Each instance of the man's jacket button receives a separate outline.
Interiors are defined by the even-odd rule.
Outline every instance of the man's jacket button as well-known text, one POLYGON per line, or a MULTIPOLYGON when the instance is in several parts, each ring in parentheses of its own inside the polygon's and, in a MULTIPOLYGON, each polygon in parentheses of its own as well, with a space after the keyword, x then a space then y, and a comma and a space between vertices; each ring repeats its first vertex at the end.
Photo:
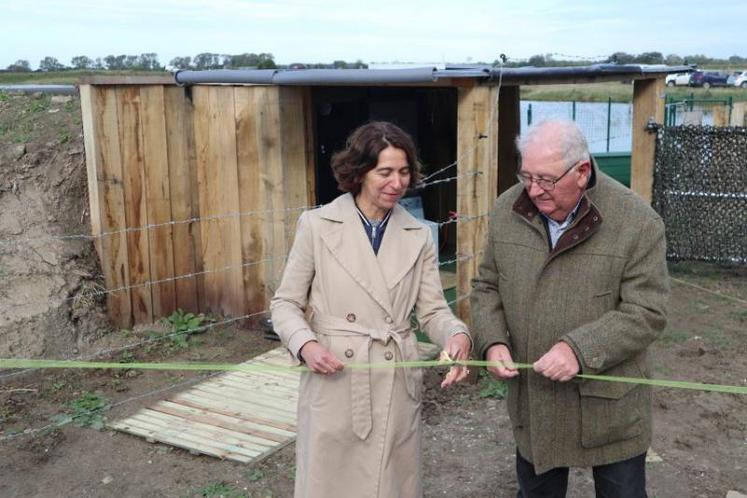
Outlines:
POLYGON ((346 317, 347 321, 351 322, 355 322, 356 320, 356 315, 352 313, 348 313, 346 317))
POLYGON ((384 356, 387 361, 392 360, 393 356, 393 353, 391 351, 387 351, 384 356))
POLYGON ((348 358, 352 358, 354 354, 354 353, 352 349, 347 349, 344 354, 348 358))

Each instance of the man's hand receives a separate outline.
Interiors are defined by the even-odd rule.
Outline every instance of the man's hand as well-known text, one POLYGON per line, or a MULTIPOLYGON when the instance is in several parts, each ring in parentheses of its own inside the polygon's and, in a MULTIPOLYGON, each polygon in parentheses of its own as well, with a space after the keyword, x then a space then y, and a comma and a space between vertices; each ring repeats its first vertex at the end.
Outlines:
POLYGON ((514 366, 509 349, 506 345, 501 344, 497 344, 490 347, 487 351, 486 356, 486 360, 490 362, 496 362, 496 364, 487 368, 489 372, 499 379, 508 379, 516 376, 520 373, 514 366))
POLYGON ((565 382, 572 379, 579 372, 580 368, 578 361, 572 348, 566 342, 558 342, 545 354, 533 364, 534 371, 554 381, 565 382))
MULTIPOLYGON (((471 343, 469 336, 463 333, 459 333, 451 336, 448 341, 444 350, 450 359, 455 361, 460 360, 465 360, 469 358, 471 343)), ((462 381, 469 373, 468 367, 456 365, 450 368, 440 386, 444 388, 462 381)))
POLYGON ((311 371, 320 374, 333 374, 343 369, 344 365, 337 357, 326 348, 321 345, 316 341, 308 341, 300 349, 299 354, 311 371))

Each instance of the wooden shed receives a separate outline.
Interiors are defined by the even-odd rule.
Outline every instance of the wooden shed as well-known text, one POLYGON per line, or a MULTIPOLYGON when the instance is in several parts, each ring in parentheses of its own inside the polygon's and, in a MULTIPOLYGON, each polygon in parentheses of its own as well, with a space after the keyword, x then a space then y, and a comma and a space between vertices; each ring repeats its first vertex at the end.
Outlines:
MULTIPOLYGON (((451 212, 458 212, 458 221, 443 226, 442 250, 457 259, 457 296, 467 296, 487 224, 487 213, 497 195, 514 183, 518 159, 513 142, 520 129, 519 97, 521 85, 631 81, 634 86, 632 188, 650 201, 655 137, 646 127, 649 122, 663 123, 664 76, 681 68, 602 65, 577 68, 525 68, 455 67, 394 70, 186 71, 171 77, 93 77, 80 84, 88 176, 92 230, 106 282, 109 316, 120 327, 149 322, 179 309, 240 317, 265 310, 280 277, 298 216, 305 209, 331 201, 338 193, 328 165, 332 153, 343 146, 348 132, 368 120, 383 119, 398 123, 415 137, 427 176, 443 168, 440 184, 420 190, 426 219, 447 221, 451 212)), ((458 300, 459 315, 468 317, 468 299, 458 300)))

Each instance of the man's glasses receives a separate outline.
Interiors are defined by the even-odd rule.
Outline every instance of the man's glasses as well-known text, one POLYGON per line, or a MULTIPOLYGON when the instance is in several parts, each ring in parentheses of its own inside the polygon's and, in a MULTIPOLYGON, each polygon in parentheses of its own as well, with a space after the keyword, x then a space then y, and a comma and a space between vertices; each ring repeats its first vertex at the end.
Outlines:
POLYGON ((525 173, 518 173, 516 176, 519 182, 522 183, 525 188, 530 188, 531 183, 535 183, 542 189, 546 191, 550 191, 554 190, 556 184, 573 169, 585 161, 579 161, 570 167, 561 175, 557 178, 554 179, 538 178, 533 177, 525 173))

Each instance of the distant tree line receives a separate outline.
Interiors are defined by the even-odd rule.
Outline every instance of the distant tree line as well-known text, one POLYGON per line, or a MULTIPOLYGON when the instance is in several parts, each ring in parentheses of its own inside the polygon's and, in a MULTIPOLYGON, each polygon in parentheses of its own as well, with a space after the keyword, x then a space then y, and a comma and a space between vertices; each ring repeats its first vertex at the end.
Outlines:
MULTIPOLYGON (((568 56, 553 53, 533 55, 527 59, 514 60, 509 58, 497 59, 491 64, 495 67, 501 65, 508 67, 534 66, 539 67, 580 66, 601 63, 636 64, 694 65, 703 66, 747 66, 747 57, 734 55, 726 59, 713 58, 700 54, 681 56, 674 54, 664 55, 660 52, 653 51, 636 54, 616 52, 609 56, 595 60, 579 58, 568 60, 568 56)), ((340 60, 329 63, 296 63, 284 66, 276 64, 272 53, 245 53, 233 55, 210 53, 201 53, 194 56, 181 56, 173 58, 169 63, 168 69, 192 69, 196 70, 249 68, 253 69, 298 68, 368 68, 366 64, 359 59, 353 63, 340 60)), ((157 53, 145 53, 138 55, 109 55, 103 58, 93 58, 83 55, 73 57, 67 66, 54 57, 46 56, 39 62, 38 71, 47 72, 71 70, 119 70, 164 71, 168 68, 161 65, 157 53)), ((32 68, 27 60, 18 60, 5 69, 11 72, 31 72, 32 68)))
MULTIPOLYGON (((138 55, 109 55, 103 58, 93 58, 83 55, 73 57, 68 65, 61 63, 57 58, 49 56, 43 58, 39 64, 38 71, 47 72, 74 70, 127 70, 150 71, 164 71, 168 68, 160 65, 157 53, 145 53, 138 55)), ((273 54, 267 53, 245 53, 233 55, 210 53, 201 53, 194 56, 175 57, 169 63, 168 69, 196 69, 194 70, 247 68, 256 69, 274 69, 280 67, 275 63, 273 54)), ((367 65, 360 60, 351 63, 341 60, 337 60, 330 64, 318 63, 305 64, 297 63, 284 67, 297 68, 367 68, 367 65)), ((32 68, 27 60, 18 60, 5 69, 11 72, 31 72, 32 68)))
MULTIPOLYGON (((163 71, 164 67, 159 64, 157 53, 144 53, 139 55, 109 55, 103 58, 97 58, 93 59, 87 56, 83 55, 73 57, 69 66, 62 63, 55 57, 47 56, 41 60, 38 67, 38 71, 49 72, 71 70, 130 70, 153 71, 163 71)), ((18 60, 6 68, 7 71, 16 72, 31 72, 32 68, 27 60, 18 60)))

